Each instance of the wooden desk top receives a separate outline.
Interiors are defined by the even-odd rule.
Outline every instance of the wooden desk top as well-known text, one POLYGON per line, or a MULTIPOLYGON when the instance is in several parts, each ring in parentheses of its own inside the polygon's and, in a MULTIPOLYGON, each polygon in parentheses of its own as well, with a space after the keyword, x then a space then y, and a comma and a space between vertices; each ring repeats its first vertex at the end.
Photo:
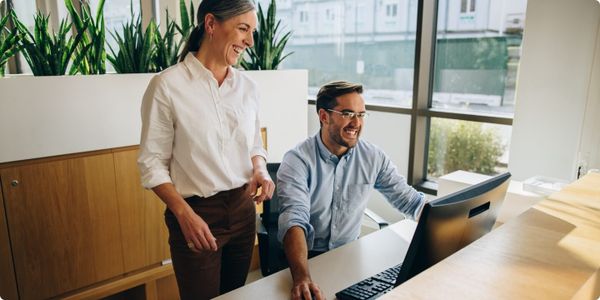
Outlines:
POLYGON ((600 295, 600 174, 589 174, 547 198, 519 216, 496 229, 485 236, 388 293, 381 299, 593 299, 597 299, 600 295))
MULTIPOLYGON (((341 247, 310 259, 308 263, 313 280, 319 284, 327 299, 335 299, 335 293, 361 280, 369 277, 402 262, 417 224, 409 220, 403 220, 388 227, 365 236, 341 247)), ((270 299, 290 299, 292 283, 289 268, 276 273, 216 298, 220 300, 270 299)))

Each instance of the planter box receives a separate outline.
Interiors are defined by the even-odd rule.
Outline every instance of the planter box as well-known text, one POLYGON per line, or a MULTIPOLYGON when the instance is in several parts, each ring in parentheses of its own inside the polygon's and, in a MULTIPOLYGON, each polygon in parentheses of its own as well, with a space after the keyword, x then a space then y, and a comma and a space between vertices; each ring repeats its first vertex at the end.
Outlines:
MULTIPOLYGON (((2 145, 0 152, 0 163, 134 145, 139 143, 141 126, 140 107, 143 94, 149 81, 155 74, 107 74, 107 75, 35 77, 31 76, 19 76, 0 79, 0 138, 2 145)), ((267 127, 269 152, 269 161, 280 161, 284 153, 307 136, 307 88, 308 82, 306 70, 286 70, 282 71, 250 71, 246 73, 258 83, 262 99, 260 115, 263 127, 267 127)))

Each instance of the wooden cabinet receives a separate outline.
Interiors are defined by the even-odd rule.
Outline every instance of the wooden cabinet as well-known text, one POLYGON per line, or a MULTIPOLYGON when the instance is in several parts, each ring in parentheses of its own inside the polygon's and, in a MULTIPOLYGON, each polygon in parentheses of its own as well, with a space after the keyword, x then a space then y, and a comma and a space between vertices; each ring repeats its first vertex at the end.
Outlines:
POLYGON ((164 216, 165 204, 150 190, 146 190, 141 187, 140 176, 136 162, 137 158, 137 150, 114 152, 116 179, 116 186, 123 246, 124 262, 124 271, 128 272, 142 268, 146 266, 158 263, 170 257, 168 242, 168 231, 164 223, 164 216))
POLYGON ((8 233, 8 229, 5 216, 3 193, 0 193, 0 298, 9 299, 18 299, 18 295, 15 277, 14 274, 14 269, 12 257, 12 252, 10 246, 10 241, 8 233))
POLYGON ((115 174, 112 154, 107 154, 16 166, 0 170, 13 257, 18 287, 21 299, 42 299, 50 297, 122 274, 124 270, 118 207, 115 185, 115 174))
POLYGON ((39 299, 71 297, 75 295, 88 295, 89 300, 97 296, 123 290, 133 283, 146 284, 154 299, 161 299, 160 293, 167 293, 171 299, 178 296, 170 268, 162 268, 160 262, 169 258, 168 235, 163 216, 165 206, 153 193, 142 188, 136 163, 137 147, 129 147, 123 149, 98 151, 90 154, 69 155, 61 157, 0 165, 0 177, 2 192, 0 200, 0 226, 0 296, 6 299, 17 299, 17 286, 20 299, 39 299), (152 274, 151 279, 145 278, 145 274, 152 274), (90 289, 95 293, 86 293, 90 289))

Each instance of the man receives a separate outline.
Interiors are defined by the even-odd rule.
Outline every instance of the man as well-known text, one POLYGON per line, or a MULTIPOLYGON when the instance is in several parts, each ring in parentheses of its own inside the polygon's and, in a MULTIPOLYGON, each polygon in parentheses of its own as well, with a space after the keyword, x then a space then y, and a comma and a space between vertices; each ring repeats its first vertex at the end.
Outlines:
POLYGON ((321 126, 320 132, 304 141, 286 153, 279 168, 277 188, 280 204, 279 228, 278 239, 283 242, 293 278, 292 299, 311 299, 311 293, 316 300, 324 297, 317 284, 311 280, 307 264, 308 258, 343 245, 358 238, 360 231, 362 216, 367 204, 370 191, 374 188, 386 196, 389 202, 409 218, 416 219, 425 203, 423 195, 407 185, 405 178, 400 175, 395 166, 380 148, 359 138, 366 114, 364 101, 361 95, 363 90, 361 85, 342 81, 325 84, 318 93, 316 106, 321 126))

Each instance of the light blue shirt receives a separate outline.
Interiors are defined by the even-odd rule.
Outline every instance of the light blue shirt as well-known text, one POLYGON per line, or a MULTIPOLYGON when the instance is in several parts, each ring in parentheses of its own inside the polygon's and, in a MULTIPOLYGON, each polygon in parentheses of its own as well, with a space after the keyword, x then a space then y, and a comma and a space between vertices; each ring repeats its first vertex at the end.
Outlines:
POLYGON ((391 204, 407 217, 413 219, 417 218, 424 204, 424 196, 408 185, 405 178, 399 174, 396 167, 380 148, 362 139, 352 148, 340 158, 330 152, 323 143, 319 132, 285 154, 277 175, 277 192, 280 203, 278 226, 278 238, 281 242, 288 229, 294 226, 298 226, 304 229, 309 250, 326 251, 341 246, 358 238, 363 214, 368 202, 370 191, 374 188, 383 194, 391 204))

